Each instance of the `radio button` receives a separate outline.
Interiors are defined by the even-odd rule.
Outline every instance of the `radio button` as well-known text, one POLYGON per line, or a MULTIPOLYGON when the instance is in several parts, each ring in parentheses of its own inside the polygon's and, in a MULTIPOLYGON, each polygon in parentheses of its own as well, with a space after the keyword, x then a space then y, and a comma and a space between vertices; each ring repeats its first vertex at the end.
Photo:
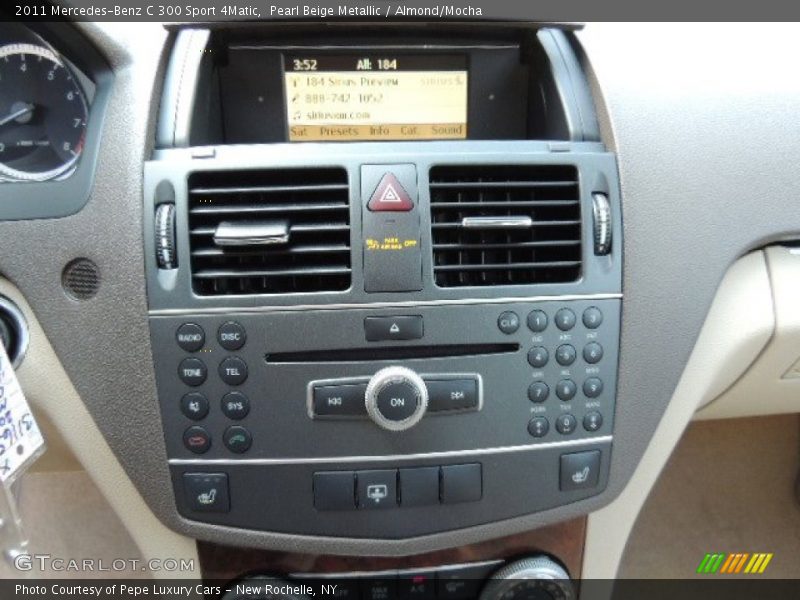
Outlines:
POLYGON ((519 317, 514 311, 507 311, 500 314, 498 318, 498 327, 502 333, 509 335, 514 333, 519 329, 520 323, 519 317))
POLYGON ((194 358, 187 358, 180 362, 178 373, 182 382, 189 386, 196 387, 202 385, 205 381, 207 377, 207 369, 205 365, 200 359, 194 358))
POLYGON ((567 308, 562 308, 555 314, 555 321, 556 325, 560 330, 565 331, 571 330, 576 325, 576 317, 573 311, 567 308))
POLYGON ((205 332, 199 325, 192 323, 183 323, 178 329, 176 333, 176 340, 180 348, 187 352, 195 352, 201 349, 205 342, 205 332))
POLYGON ((541 346, 532 347, 528 354, 528 361, 531 366, 535 368, 542 368, 548 363, 549 355, 547 349, 541 346))
POLYGON ((601 379, 595 377, 591 377, 584 381, 583 386, 583 391, 584 395, 588 398, 594 398, 598 397, 602 393, 604 385, 601 379))
POLYGON ((241 359, 237 357, 228 357, 221 362, 219 366, 218 371, 220 377, 225 384, 236 386, 242 384, 248 378, 248 371, 246 363, 241 359))
POLYGON ((572 364, 576 360, 577 354, 575 348, 571 345, 565 344, 559 346, 556 351, 556 359, 559 364, 563 366, 568 366, 572 364))
POLYGON ((423 336, 423 317, 419 315, 412 315, 410 316, 382 317, 366 317, 364 320, 365 336, 367 341, 381 341, 421 339, 423 336))
POLYGON ((196 454, 202 454, 208 451, 211 446, 211 436, 205 428, 198 426, 192 426, 185 430, 183 437, 184 444, 187 449, 196 454))
POLYGON ((533 402, 539 403, 545 401, 549 395, 549 388, 545 382, 537 381, 531 384, 528 389, 528 398, 533 402))
POLYGON ((246 428, 239 426, 231 426, 226 429, 223 436, 223 441, 226 447, 232 452, 240 454, 244 453, 249 450, 252 444, 252 437, 250 433, 246 428))
POLYGON ((595 342, 591 342, 585 346, 583 350, 583 356, 585 361, 590 364, 594 364, 598 362, 602 359, 603 355, 603 347, 599 343, 595 342))
POLYGON ((545 417, 539 416, 531 419, 528 424, 527 428, 529 433, 532 437, 539 438, 543 437, 549 432, 549 420, 545 417))
POLYGON ((563 435, 567 435, 573 433, 577 427, 577 419, 571 414, 562 414, 557 418, 556 423, 556 429, 559 433, 563 435))
POLYGON ((238 420, 244 419, 249 413, 250 405, 249 399, 243 394, 237 391, 233 391, 224 395, 221 402, 221 408, 224 415, 229 419, 238 420))
POLYGON ((317 386, 313 387, 313 412, 316 417, 335 417, 366 416, 365 395, 367 384, 358 384, 317 386))
POLYGON ((444 411, 453 410, 474 409, 479 406, 477 379, 465 379, 431 380, 425 379, 425 383, 428 390, 429 402, 428 411, 444 411))
POLYGON ((181 410, 185 416, 193 420, 200 420, 206 417, 209 411, 209 403, 207 399, 203 394, 196 392, 185 394, 181 400, 181 410))
POLYGON ((223 324, 218 330, 218 342, 223 348, 229 351, 234 351, 238 350, 244 346, 246 339, 246 333, 244 328, 241 324, 231 321, 223 324))
POLYGON ((565 379, 558 382, 556 386, 556 394, 559 399, 563 401, 569 401, 576 395, 577 387, 574 381, 570 379, 565 379))
POLYGON ((549 321, 546 312, 539 310, 534 310, 528 314, 527 321, 528 328, 535 333, 543 332, 547 327, 549 321))
POLYGON ((596 329, 602 324, 603 318, 603 314, 599 308, 593 306, 588 308, 583 312, 582 321, 585 327, 589 329, 596 329))

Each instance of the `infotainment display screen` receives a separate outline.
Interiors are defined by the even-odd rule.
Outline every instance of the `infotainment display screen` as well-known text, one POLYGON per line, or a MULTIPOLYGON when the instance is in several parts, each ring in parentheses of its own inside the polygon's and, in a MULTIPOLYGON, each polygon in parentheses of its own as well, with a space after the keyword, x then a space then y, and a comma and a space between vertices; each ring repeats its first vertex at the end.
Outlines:
POLYGON ((466 55, 451 54, 320 54, 284 54, 284 83, 288 138, 290 142, 319 141, 424 140, 467 138, 468 71, 466 55))

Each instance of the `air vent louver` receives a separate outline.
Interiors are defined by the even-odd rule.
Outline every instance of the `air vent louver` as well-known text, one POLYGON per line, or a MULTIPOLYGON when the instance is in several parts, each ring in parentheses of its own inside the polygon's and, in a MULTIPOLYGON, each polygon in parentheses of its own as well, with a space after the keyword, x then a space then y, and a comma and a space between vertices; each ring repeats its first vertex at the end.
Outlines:
POLYGON ((199 295, 278 294, 347 290, 351 283, 349 196, 347 173, 342 168, 250 171, 222 171, 194 173, 189 177, 189 219, 193 288, 199 295))
POLYGON ((578 176, 577 169, 571 166, 516 165, 483 165, 479 166, 437 166, 430 170, 430 192, 435 283, 441 287, 517 285, 570 282, 579 279, 581 270, 581 223, 578 176))

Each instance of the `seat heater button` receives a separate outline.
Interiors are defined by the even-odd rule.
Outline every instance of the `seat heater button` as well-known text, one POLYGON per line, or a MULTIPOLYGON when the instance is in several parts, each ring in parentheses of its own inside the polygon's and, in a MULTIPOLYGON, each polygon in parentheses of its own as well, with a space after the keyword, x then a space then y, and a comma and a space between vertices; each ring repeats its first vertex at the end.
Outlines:
POLYGON ((205 343, 205 332, 199 325, 192 323, 183 323, 178 329, 176 333, 176 340, 180 348, 187 352, 195 352, 201 349, 205 343))
POLYGON ((600 458, 600 450, 595 450, 562 455, 560 458, 560 489, 563 491, 568 491, 592 488, 597 486, 599 480, 600 458))
POLYGON ((186 502, 191 510, 201 512, 208 512, 227 513, 230 509, 228 475, 224 473, 183 473, 183 484, 186 502))

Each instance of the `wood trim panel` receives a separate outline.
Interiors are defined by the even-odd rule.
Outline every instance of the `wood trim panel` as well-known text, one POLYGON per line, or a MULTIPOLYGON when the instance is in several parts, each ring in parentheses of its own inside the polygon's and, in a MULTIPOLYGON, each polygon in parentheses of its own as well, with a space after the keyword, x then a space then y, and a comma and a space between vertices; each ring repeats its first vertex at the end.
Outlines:
POLYGON ((342 572, 424 568, 444 565, 500 559, 508 559, 540 553, 547 553, 559 559, 574 577, 579 577, 581 572, 586 524, 585 516, 535 530, 467 546, 422 554, 400 557, 371 557, 300 554, 248 548, 239 548, 198 541, 198 551, 203 577, 208 580, 232 580, 247 574, 259 573, 277 575, 295 572, 310 573, 337 573, 342 572))

